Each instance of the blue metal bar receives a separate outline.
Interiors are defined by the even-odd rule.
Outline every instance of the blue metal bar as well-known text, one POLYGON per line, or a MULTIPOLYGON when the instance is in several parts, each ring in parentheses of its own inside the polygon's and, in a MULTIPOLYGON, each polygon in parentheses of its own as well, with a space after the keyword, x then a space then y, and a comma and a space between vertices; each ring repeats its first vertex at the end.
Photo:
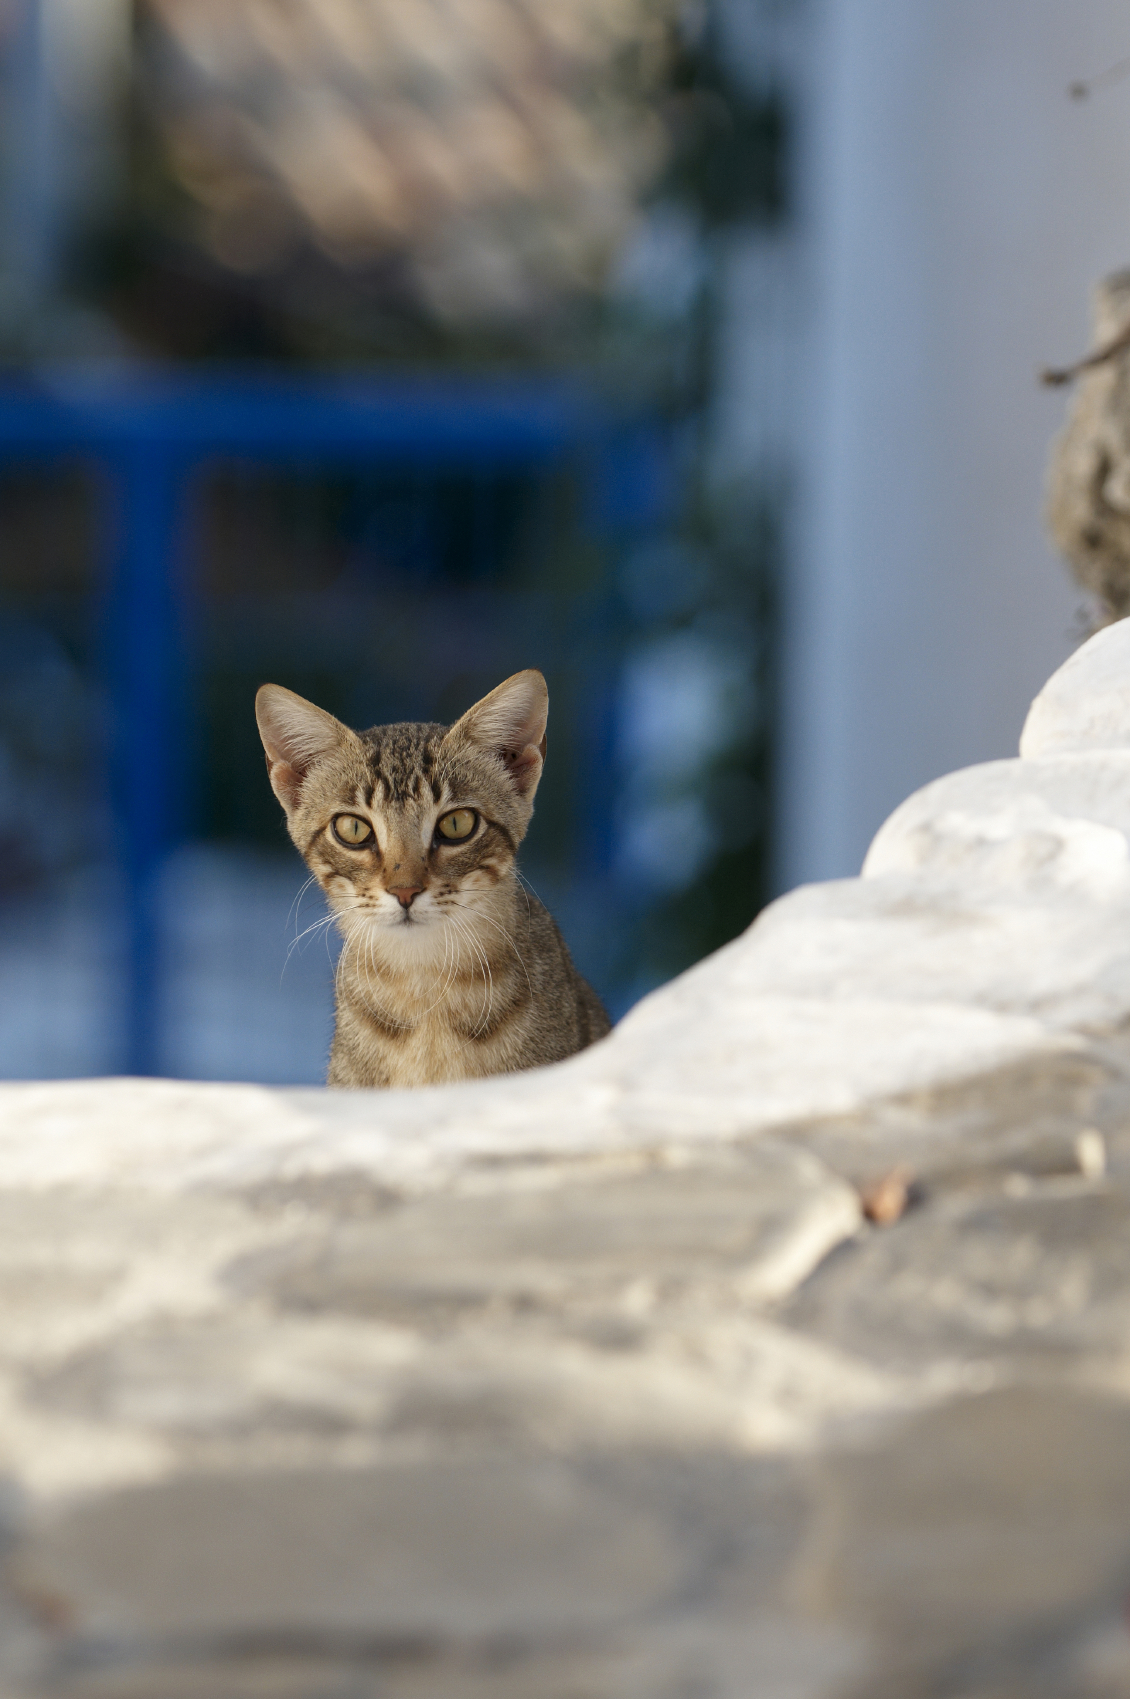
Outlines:
POLYGON ((119 370, 80 374, 71 371, 0 386, 0 450, 104 450, 157 439, 186 455, 291 460, 370 461, 378 457, 383 463, 529 464, 558 454, 601 431, 603 416, 591 398, 568 385, 414 380, 376 382, 355 378, 234 373, 156 375, 119 370))

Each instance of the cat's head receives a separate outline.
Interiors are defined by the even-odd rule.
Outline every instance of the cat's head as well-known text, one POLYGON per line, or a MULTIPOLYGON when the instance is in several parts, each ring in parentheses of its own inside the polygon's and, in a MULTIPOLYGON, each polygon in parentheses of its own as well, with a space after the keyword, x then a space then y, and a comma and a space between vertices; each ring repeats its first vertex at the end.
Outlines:
POLYGON ((266 683, 256 694, 256 714, 273 790, 284 808, 289 833, 336 911, 351 929, 359 923, 408 947, 425 942, 425 931, 435 937, 453 909, 488 910, 491 895, 511 870, 530 819, 545 754, 548 695, 543 675, 532 668, 514 675, 473 706, 452 726, 407 723, 379 726, 357 734, 328 713, 281 686, 266 683))

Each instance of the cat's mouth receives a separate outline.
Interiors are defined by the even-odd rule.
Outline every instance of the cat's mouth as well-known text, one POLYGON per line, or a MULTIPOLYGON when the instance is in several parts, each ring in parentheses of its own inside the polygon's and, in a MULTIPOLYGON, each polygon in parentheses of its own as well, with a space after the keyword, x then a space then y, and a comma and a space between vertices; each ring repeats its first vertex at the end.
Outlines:
POLYGON ((402 929, 409 926, 414 930, 426 929, 428 924, 428 917, 418 912, 414 904, 409 907, 401 909, 401 913, 391 921, 392 929, 402 929))

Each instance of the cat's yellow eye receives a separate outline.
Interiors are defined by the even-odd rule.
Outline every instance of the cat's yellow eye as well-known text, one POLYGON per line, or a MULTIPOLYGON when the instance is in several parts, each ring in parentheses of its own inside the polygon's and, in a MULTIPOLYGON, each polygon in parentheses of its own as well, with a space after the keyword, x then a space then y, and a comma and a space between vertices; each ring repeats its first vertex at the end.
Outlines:
POLYGON ((458 809, 441 818, 438 823, 437 830, 440 837, 447 842, 457 842, 464 841, 472 835, 476 827, 478 818, 474 811, 467 809, 458 809))
POLYGON ((348 847, 354 848, 363 846, 372 840, 373 836, 372 828, 367 821, 355 815, 343 814, 335 817, 333 824, 333 831, 338 840, 348 847))

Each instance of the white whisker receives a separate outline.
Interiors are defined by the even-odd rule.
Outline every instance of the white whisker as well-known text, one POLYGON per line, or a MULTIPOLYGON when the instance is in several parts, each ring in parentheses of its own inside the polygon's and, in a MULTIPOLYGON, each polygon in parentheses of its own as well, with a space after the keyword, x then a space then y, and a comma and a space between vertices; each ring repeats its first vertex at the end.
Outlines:
POLYGON ((302 940, 320 929, 331 925, 336 917, 333 913, 329 913, 307 927, 293 938, 288 945, 287 956, 288 961, 293 951, 301 944, 302 940))
POLYGON ((286 925, 290 925, 292 916, 295 916, 296 909, 300 909, 301 900, 311 885, 315 883, 316 875, 311 874, 300 888, 290 906, 288 913, 286 925))
POLYGON ((471 1035, 476 1037, 484 1030, 489 1021, 493 1006, 493 977, 486 954, 469 926, 452 915, 451 922, 458 927, 465 937, 476 957, 484 978, 484 996, 483 1009, 471 1035))
POLYGON ((458 959, 456 954, 452 954, 450 971, 448 971, 448 961, 452 943, 452 938, 450 930, 445 922, 444 929, 444 962, 436 981, 437 985, 446 972, 446 977, 437 997, 424 1011, 425 1015, 430 1014, 447 995, 453 982, 458 965, 458 959))
POLYGON ((504 926, 492 917, 482 913, 471 906, 453 901, 450 906, 465 909, 475 915, 478 920, 482 920, 491 925, 502 934, 517 958, 521 966, 531 993, 533 989, 525 963, 513 939, 504 926))

